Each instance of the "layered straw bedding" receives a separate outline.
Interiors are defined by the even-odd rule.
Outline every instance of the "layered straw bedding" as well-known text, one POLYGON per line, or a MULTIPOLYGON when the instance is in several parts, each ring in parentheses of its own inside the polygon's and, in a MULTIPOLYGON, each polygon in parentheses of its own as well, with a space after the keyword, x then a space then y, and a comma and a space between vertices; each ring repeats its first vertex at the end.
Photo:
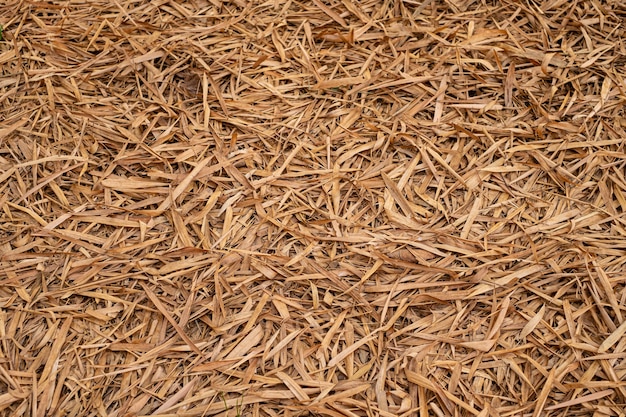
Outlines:
POLYGON ((626 399, 626 160, 624 2, 617 0, 419 0, 167 1, 124 0, 6 1, 1 5, 0 80, 0 415, 5 416, 393 416, 623 416, 626 399))

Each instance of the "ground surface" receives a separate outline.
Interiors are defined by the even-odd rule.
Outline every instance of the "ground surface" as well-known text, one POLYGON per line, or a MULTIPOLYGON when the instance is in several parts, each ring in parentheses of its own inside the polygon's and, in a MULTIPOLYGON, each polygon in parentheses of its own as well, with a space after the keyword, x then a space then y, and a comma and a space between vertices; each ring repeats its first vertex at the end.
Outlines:
POLYGON ((378 1, 75 1, 2 1, 0 12, 4 40, 0 44, 0 414, 4 416, 207 416, 216 414, 254 416, 623 416, 626 366, 626 204, 624 3, 620 1, 476 1, 472 0, 378 1))

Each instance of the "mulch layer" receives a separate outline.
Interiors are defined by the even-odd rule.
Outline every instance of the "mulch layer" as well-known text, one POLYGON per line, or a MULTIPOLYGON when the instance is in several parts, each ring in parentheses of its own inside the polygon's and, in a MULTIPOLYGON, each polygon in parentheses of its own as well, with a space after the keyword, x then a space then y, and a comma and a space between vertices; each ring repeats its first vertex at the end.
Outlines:
POLYGON ((319 0, 217 1, 126 0, 6 1, 0 7, 0 348, 0 415, 37 417, 240 416, 420 417, 435 416, 623 416, 626 405, 626 35, 626 4, 619 0, 319 0))

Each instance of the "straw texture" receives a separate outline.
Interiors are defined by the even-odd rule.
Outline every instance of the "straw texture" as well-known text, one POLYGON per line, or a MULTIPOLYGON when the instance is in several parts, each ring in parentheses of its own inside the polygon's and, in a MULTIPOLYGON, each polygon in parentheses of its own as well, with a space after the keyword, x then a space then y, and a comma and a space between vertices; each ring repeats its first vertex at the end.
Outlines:
POLYGON ((0 207, 0 416, 136 417, 141 416, 494 416, 622 416, 626 399, 626 159, 624 5, 621 0, 479 1, 472 0, 150 1, 129 0, 5 1, 0 7, 0 207))

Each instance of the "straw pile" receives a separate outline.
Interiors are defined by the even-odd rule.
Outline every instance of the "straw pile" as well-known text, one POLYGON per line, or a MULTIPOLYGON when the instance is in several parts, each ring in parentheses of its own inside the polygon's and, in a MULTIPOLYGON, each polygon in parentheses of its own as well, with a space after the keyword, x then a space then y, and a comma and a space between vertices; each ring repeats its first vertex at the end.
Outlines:
POLYGON ((4 30, 0 50, 0 415, 7 416, 401 416, 619 416, 626 402, 626 203, 624 3, 620 1, 332 0, 290 1, 5 1, 0 10, 4 30))

